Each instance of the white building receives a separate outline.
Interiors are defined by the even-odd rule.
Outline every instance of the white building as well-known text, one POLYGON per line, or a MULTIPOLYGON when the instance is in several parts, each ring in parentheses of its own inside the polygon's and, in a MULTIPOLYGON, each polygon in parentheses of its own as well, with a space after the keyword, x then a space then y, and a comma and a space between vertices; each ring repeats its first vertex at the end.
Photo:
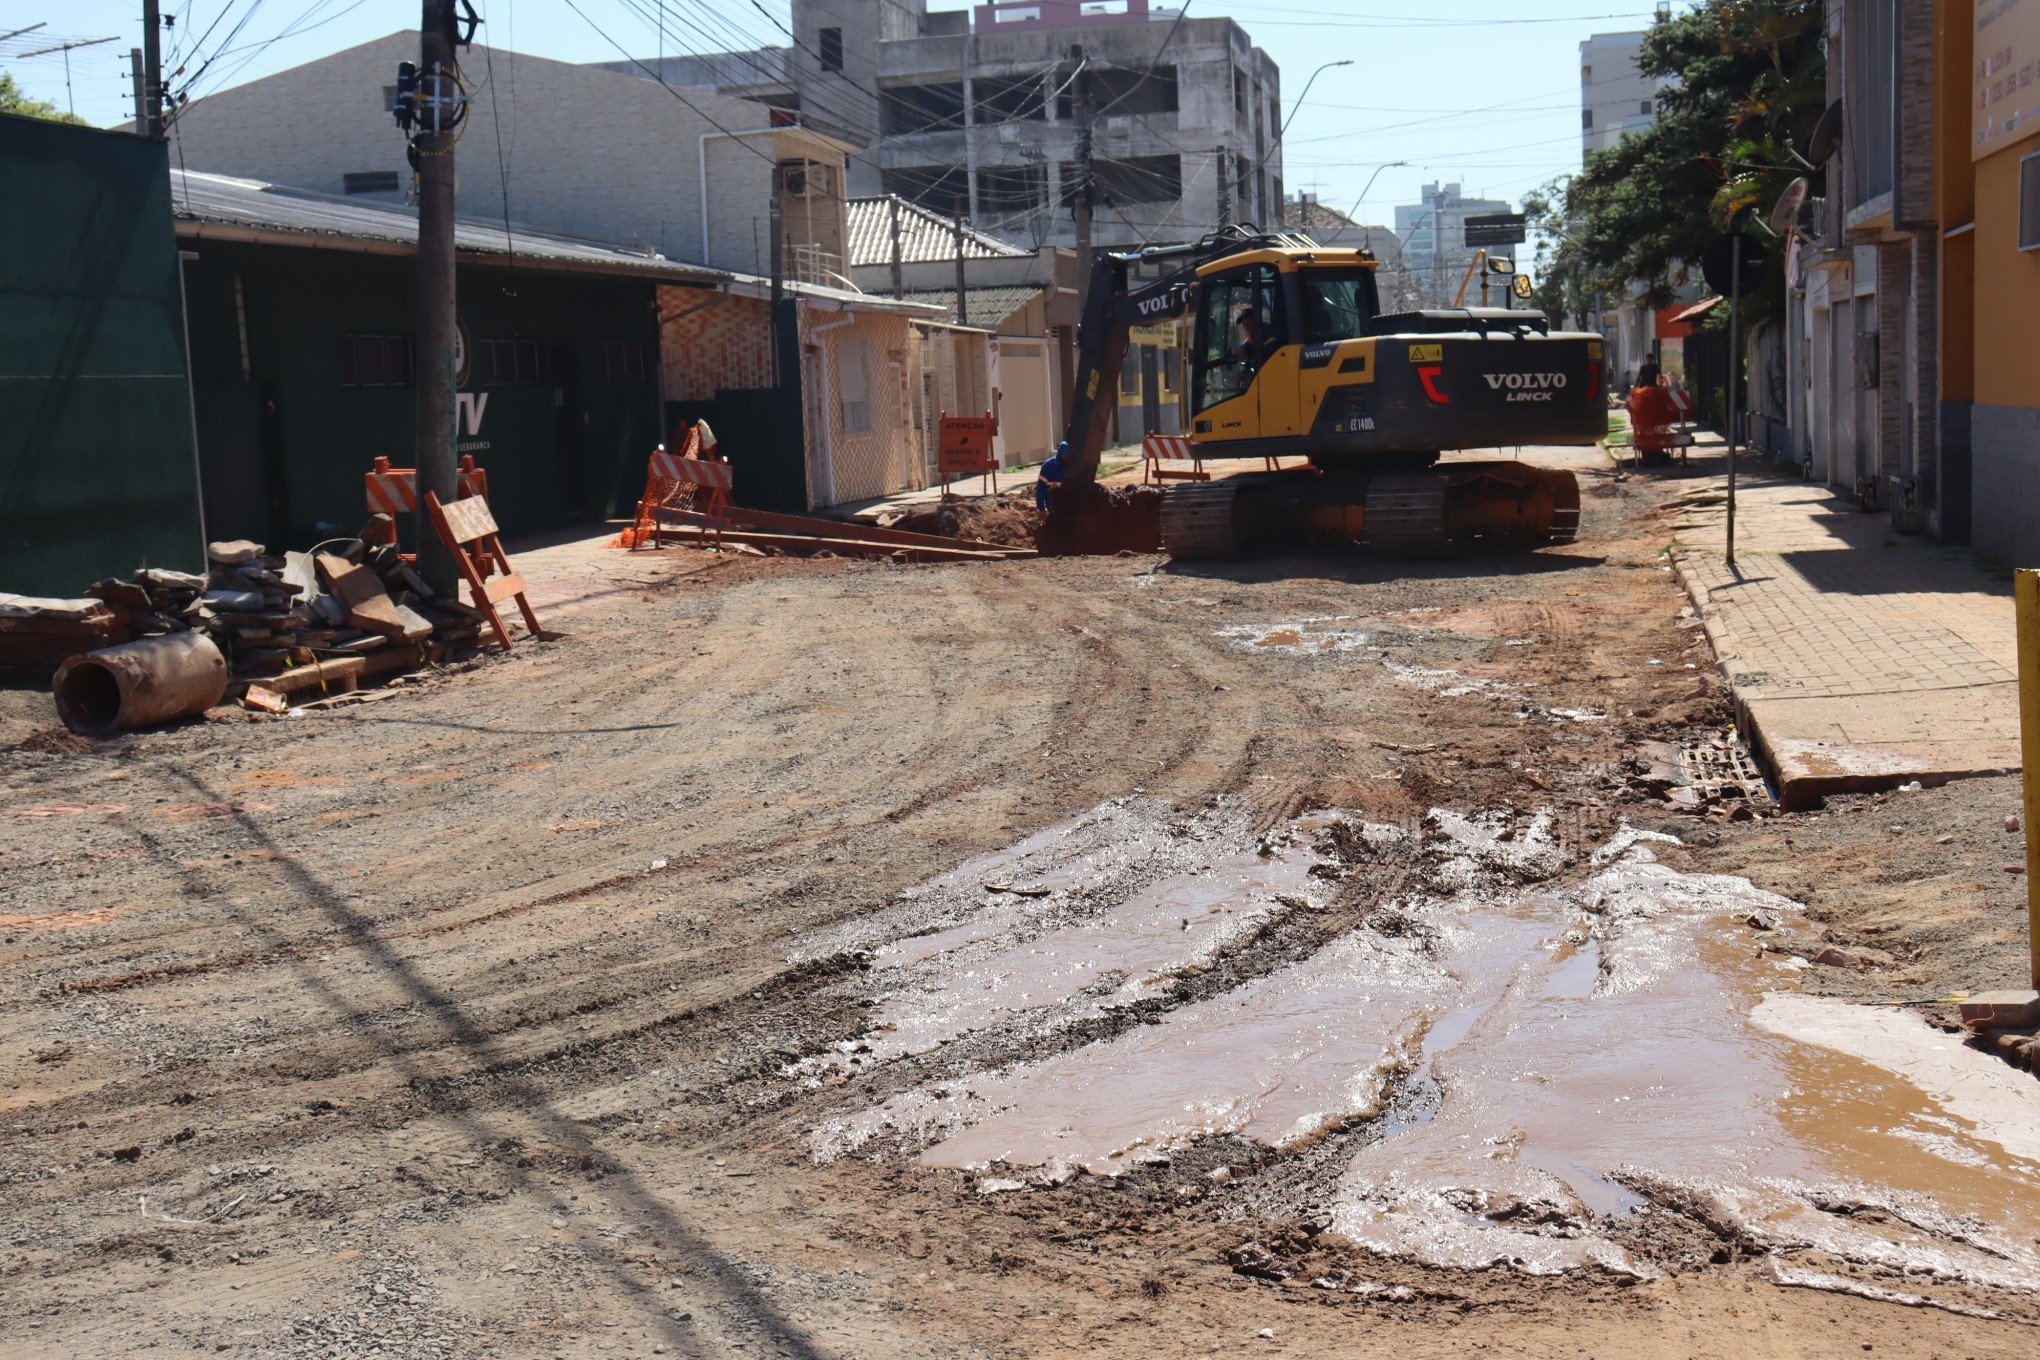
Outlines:
MULTIPOLYGON (((1663 82, 1642 72, 1639 62, 1646 31, 1596 34, 1581 42, 1582 159, 1617 145, 1624 137, 1649 127, 1655 120, 1663 82)), ((1643 285, 1632 283, 1628 297, 1614 302, 1600 319, 1608 340, 1610 372, 1626 383, 1646 359, 1654 359, 1677 378, 1684 375, 1683 328, 1659 326, 1659 313, 1640 304, 1643 285)), ((1699 297, 1698 288, 1689 288, 1666 314, 1675 315, 1699 297)))
POLYGON ((1580 43, 1583 157, 1617 144, 1626 134, 1649 126, 1655 117, 1661 81, 1640 71, 1639 62, 1645 31, 1593 35, 1580 43))
POLYGON ((1513 213, 1515 207, 1506 201, 1464 197, 1460 183, 1424 185, 1421 203, 1396 208, 1396 238, 1401 242, 1400 263, 1426 307, 1452 306, 1476 252, 1465 245, 1466 219, 1513 213))

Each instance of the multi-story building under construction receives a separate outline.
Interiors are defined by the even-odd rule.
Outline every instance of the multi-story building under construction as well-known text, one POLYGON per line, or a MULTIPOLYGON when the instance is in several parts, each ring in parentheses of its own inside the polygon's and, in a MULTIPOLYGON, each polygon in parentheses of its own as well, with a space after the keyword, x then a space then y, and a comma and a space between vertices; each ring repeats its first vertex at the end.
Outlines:
POLYGON ((1075 198, 1087 183, 1093 192, 1093 243, 1104 247, 1182 238, 1226 221, 1274 223, 1282 202, 1279 75, 1275 64, 1231 19, 1151 8, 1149 0, 1001 0, 966 10, 929 12, 926 0, 794 0, 788 46, 602 63, 612 69, 761 102, 854 145, 844 186, 806 186, 856 197, 892 193, 1027 247, 1076 244, 1075 198), (1080 131, 1088 105, 1092 127, 1090 176, 1083 175, 1080 131))

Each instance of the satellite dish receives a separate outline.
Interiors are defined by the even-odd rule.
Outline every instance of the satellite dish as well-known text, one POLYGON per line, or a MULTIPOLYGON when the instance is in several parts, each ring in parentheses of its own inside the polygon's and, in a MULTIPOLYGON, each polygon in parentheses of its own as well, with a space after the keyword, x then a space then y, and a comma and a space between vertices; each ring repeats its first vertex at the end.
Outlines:
POLYGON ((1817 167, 1825 164, 1839 150, 1844 134, 1844 101, 1838 100, 1829 107, 1818 121, 1809 139, 1806 157, 1817 167))
POLYGON ((1810 185, 1806 178, 1800 177, 1794 179, 1782 193, 1769 218, 1770 226, 1780 238, 1789 235, 1794 229, 1807 200, 1810 185))

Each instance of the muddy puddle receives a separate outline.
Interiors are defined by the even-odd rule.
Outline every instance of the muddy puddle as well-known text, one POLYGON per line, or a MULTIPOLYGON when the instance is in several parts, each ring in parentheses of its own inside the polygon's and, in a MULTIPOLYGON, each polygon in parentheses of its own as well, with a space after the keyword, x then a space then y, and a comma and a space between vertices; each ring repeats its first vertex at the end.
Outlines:
MULTIPOLYGON (((1356 652, 1365 660, 1379 663, 1396 682, 1447 697, 1480 696, 1513 705, 1513 716, 1520 720, 1584 723, 1605 721, 1608 715, 1596 709, 1547 705, 1520 684, 1486 677, 1471 676, 1456 669, 1414 664, 1396 659, 1385 650, 1385 640, 1378 629, 1362 627, 1350 615, 1268 624, 1239 624, 1217 629, 1215 635, 1237 649, 1258 653, 1299 657, 1323 657, 1356 652)), ((1505 639, 1503 646, 1531 646, 1531 639, 1505 639)), ((1395 624, 1388 632, 1408 633, 1411 629, 1395 624)))
POLYGON ((1799 908, 1738 878, 1680 872, 1660 860, 1669 837, 1628 831, 1583 854, 1556 841, 1550 819, 1433 812, 1420 829, 1386 828, 1324 814, 1263 839, 1217 808, 1188 817, 1128 799, 922 886, 867 930, 870 1030, 795 1072, 802 1081, 841 1084, 893 1067, 885 1095, 805 1133, 814 1157, 911 1155, 927 1168, 970 1171, 985 1189, 1019 1192, 1079 1175, 1117 1176, 1216 1134, 1248 1138, 1285 1153, 1335 1137, 1331 1158, 1282 1159, 1259 1177, 1258 1204, 1290 1198, 1361 1248, 1441 1266, 1551 1273, 1590 1267, 1648 1277, 1665 1268, 1654 1242, 1727 1239, 1737 1253, 1767 1255, 1779 1285, 1888 1293, 1964 1309, 1969 1286, 2040 1294, 2040 1085, 1903 1012, 1800 995, 1787 955, 1762 950, 1752 923, 1791 922, 1799 908), (1272 920, 1323 905, 1330 827, 1341 821, 1360 840, 1417 865, 1411 888, 1311 954, 1194 1000, 1175 985, 1252 942, 1272 920), (988 1036, 1043 1035, 1136 1003, 1154 1011, 1093 1041, 983 1049, 1020 1058, 972 1060, 988 1036), (917 1081, 896 1064, 948 1049, 944 1070, 917 1081))

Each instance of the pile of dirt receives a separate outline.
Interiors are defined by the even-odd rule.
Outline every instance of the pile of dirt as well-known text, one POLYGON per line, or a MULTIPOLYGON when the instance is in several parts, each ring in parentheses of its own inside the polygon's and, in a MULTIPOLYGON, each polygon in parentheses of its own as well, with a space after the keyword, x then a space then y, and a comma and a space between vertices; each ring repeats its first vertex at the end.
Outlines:
POLYGON ((1036 535, 1036 546, 1047 555, 1101 555, 1127 551, 1146 554, 1160 550, 1161 490, 1149 487, 1106 488, 1094 483, 1063 488, 1054 510, 1036 535))
POLYGON ((885 526, 902 531, 949 536, 1013 547, 1034 547, 1044 517, 1034 506, 1031 491, 981 499, 960 499, 944 502, 933 508, 909 513, 885 526))

